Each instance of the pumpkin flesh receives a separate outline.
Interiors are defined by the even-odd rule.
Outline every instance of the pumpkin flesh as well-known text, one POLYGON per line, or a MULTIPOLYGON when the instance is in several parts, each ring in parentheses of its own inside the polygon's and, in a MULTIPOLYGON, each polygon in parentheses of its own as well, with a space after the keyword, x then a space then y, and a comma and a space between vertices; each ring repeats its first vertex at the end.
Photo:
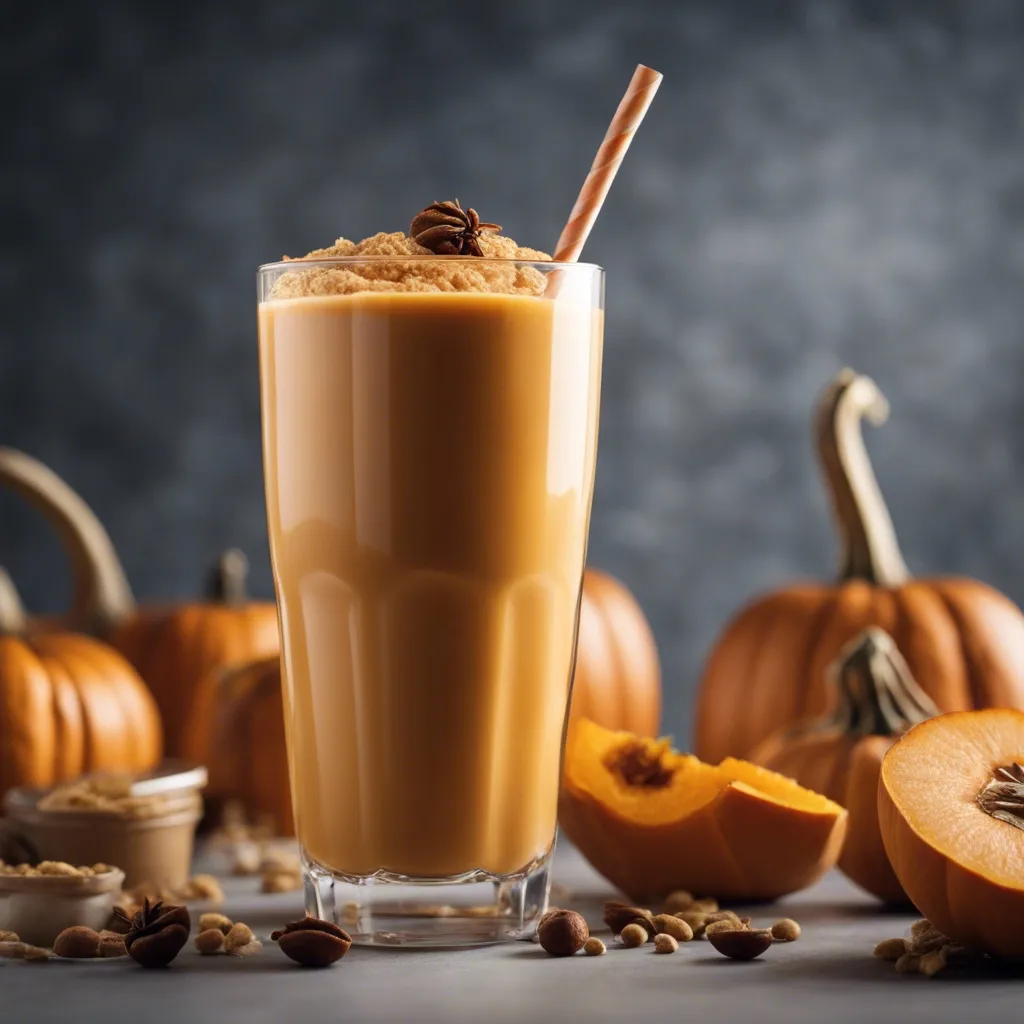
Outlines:
POLYGON ((846 814, 841 807, 781 776, 745 762, 727 758, 718 767, 702 763, 691 755, 673 753, 667 741, 645 739, 582 720, 571 727, 565 755, 560 821, 565 833, 602 874, 635 899, 649 899, 681 887, 730 899, 770 899, 806 886, 836 862, 845 829, 846 814))
POLYGON ((1004 957, 1024 960, 1024 829, 994 817, 979 805, 979 796, 999 768, 1024 763, 1024 712, 1001 709, 956 713, 929 720, 915 727, 890 749, 883 762, 878 790, 878 809, 885 849, 897 876, 915 905, 940 931, 964 945, 1004 957))

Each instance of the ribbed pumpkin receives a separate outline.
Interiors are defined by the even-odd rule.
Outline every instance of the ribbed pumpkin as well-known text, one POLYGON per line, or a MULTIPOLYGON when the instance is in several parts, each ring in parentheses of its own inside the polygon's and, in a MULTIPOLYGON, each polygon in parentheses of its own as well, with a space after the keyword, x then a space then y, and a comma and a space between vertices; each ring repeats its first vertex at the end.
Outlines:
POLYGON ((757 748, 751 760, 769 769, 792 778, 805 787, 825 795, 846 808, 849 815, 847 834, 838 865, 852 880, 883 901, 894 904, 907 903, 907 897, 890 864, 884 848, 878 820, 877 794, 882 761, 889 748, 907 729, 939 712, 914 679, 890 636, 873 626, 862 633, 841 651, 829 674, 838 694, 838 709, 831 715, 769 738, 757 748))
POLYGON ((804 719, 822 715, 827 709, 826 669, 846 643, 868 626, 876 625, 891 635, 919 684, 942 712, 988 706, 1024 707, 1024 617, 1012 601, 979 581, 960 578, 913 580, 905 565, 861 436, 860 425, 863 418, 880 425, 888 415, 888 405, 872 379, 845 370, 824 393, 817 416, 818 447, 842 542, 842 569, 835 585, 799 584, 753 601, 730 623, 712 651, 700 684, 694 749, 703 760, 715 762, 727 756, 747 757, 763 739, 804 719))
POLYGON ((167 754, 204 762, 211 723, 195 719, 200 687, 219 670, 278 652, 279 643, 274 603, 249 601, 245 592, 247 565, 244 554, 236 550, 224 551, 211 574, 206 601, 137 608, 127 578, 106 530, 82 498, 54 472, 26 454, 10 449, 0 449, 0 481, 40 510, 55 527, 71 559, 74 571, 74 597, 68 614, 59 618, 34 619, 30 626, 35 633, 58 629, 75 629, 102 637, 123 653, 138 670, 154 694, 163 719, 167 754))
POLYGON ((623 584, 608 574, 588 568, 584 577, 571 708, 572 719, 585 717, 610 729, 625 730, 643 736, 657 736, 660 726, 661 704, 660 669, 657 648, 650 628, 636 599, 623 584))
POLYGON ((17 785, 47 787, 92 771, 145 771, 160 761, 162 742, 159 714, 153 698, 131 665, 116 651, 99 641, 82 635, 63 633, 26 634, 26 618, 9 577, 0 569, 0 794, 17 785))
MULTIPOLYGON (((211 718, 213 725, 208 763, 209 781, 206 794, 209 803, 235 799, 242 802, 251 819, 271 815, 279 835, 294 835, 294 827, 286 745, 280 667, 280 659, 275 656, 220 673, 211 718)), ((206 693, 215 692, 211 685, 206 693)))

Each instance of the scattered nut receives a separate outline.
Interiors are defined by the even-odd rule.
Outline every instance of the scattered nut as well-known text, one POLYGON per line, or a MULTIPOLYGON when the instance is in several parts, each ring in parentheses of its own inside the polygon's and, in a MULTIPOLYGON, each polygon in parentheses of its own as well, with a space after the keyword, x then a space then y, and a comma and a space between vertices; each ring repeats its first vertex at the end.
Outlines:
POLYGON ((605 904, 604 911, 604 921, 615 934, 619 934, 628 925, 639 921, 647 922, 642 925, 650 936, 655 935, 655 928, 653 924, 653 916, 650 911, 642 908, 634 907, 615 901, 610 901, 605 904))
POLYGON ((74 926, 63 930, 54 941, 53 952, 55 956, 68 959, 87 959, 96 958, 100 939, 99 934, 91 928, 84 926, 74 926))
POLYGON ((719 904, 717 900, 713 898, 703 898, 694 900, 688 909, 698 912, 713 913, 719 911, 719 904))
POLYGON ((686 911, 676 912, 674 916, 688 925, 691 929, 694 938, 699 938, 703 936, 705 928, 708 922, 708 914, 701 912, 686 911))
POLYGON ((43 949, 18 941, 5 941, 0 943, 0 957, 9 959, 38 960, 49 959, 50 954, 48 950, 43 949))
POLYGON ((725 956, 738 960, 752 960, 769 948, 773 941, 770 930, 759 929, 732 928, 708 933, 708 939, 714 948, 725 956))
POLYGON ((665 914, 654 917, 654 923, 658 934, 666 934, 671 936, 679 942, 687 942, 692 940, 694 936, 692 928, 684 921, 670 914, 665 914))
POLYGON ((694 901, 694 896, 690 893, 684 890, 678 890, 669 894, 666 898, 664 904, 665 913, 674 914, 680 911, 690 909, 694 901))
POLYGON ((283 893, 301 890, 303 886, 303 881, 301 873, 295 873, 287 871, 274 870, 263 875, 261 885, 261 893, 283 893))
POLYGON ((639 924, 631 923, 626 926, 620 933, 620 939, 623 945, 628 948, 635 948, 640 946, 648 941, 649 935, 646 929, 639 924))
POLYGON ((771 933, 774 940, 782 942, 790 942, 795 941, 801 936, 801 927, 795 920, 787 918, 778 921, 771 927, 771 933))
POLYGON ((331 923, 307 916, 305 919, 290 923, 282 930, 274 932, 271 937, 289 958, 304 966, 315 967, 326 967, 345 956, 351 946, 351 938, 344 930, 331 923))
POLYGON ((731 921, 738 925, 743 924, 742 920, 734 911, 728 910, 723 910, 710 913, 706 918, 706 924, 711 924, 724 921, 731 921))
POLYGON ((6 930, 0 930, 0 942, 19 942, 20 938, 15 932, 6 930))
POLYGON ((914 954, 907 952, 896 961, 895 968, 898 973, 918 973, 920 961, 920 957, 914 954))
POLYGON ((538 925, 537 931, 541 947, 551 955, 561 957, 572 956, 582 948, 589 937, 589 929, 585 920, 580 914, 569 910, 553 910, 544 915, 538 925))
POLYGON ((209 928, 201 931, 194 940, 195 948, 203 955, 214 955, 224 951, 225 941, 224 933, 218 928, 209 928))
POLYGON ((910 926, 911 937, 915 937, 922 933, 931 932, 935 932, 936 930, 933 924, 927 919, 919 919, 910 926))
POLYGON ((96 955, 101 958, 119 958, 127 955, 124 935, 110 930, 104 930, 99 933, 99 941, 96 955))
POLYGON ((709 938, 715 934, 719 934, 730 931, 747 930, 739 921, 726 918, 708 923, 705 928, 703 934, 705 938, 709 938))
POLYGON ((213 875, 201 874, 192 877, 178 896, 186 901, 206 901, 221 904, 224 900, 224 894, 221 884, 213 875))
POLYGON ((209 912, 200 915, 198 922, 198 928, 200 932, 215 929, 226 935, 230 932, 234 924, 230 918, 223 914, 215 912, 209 912))
POLYGON ((873 955, 878 958, 888 961, 894 962, 899 960, 907 951, 907 943, 905 939, 901 938, 891 938, 880 941, 874 948, 873 955))
POLYGON ((678 942, 672 935, 665 933, 658 933, 654 939, 654 952, 660 954, 670 954, 676 952, 678 948, 678 942))
POLYGON ((241 921, 234 924, 226 935, 224 941, 225 949, 229 954, 253 941, 255 937, 250 927, 241 921))
POLYGON ((263 948, 263 944, 259 939, 253 938, 250 942, 230 950, 230 955, 237 957, 245 957, 253 955, 259 952, 263 948))
POLYGON ((600 956, 605 954, 606 950, 605 943, 598 937, 592 936, 584 943, 583 950, 586 956, 600 956))
POLYGON ((51 956, 50 950, 28 944, 22 943, 20 958, 28 962, 44 962, 49 960, 51 956))
POLYGON ((920 957, 918 967, 919 973, 932 977, 944 970, 947 966, 947 961, 945 947, 932 951, 920 957))
POLYGON ((232 874, 239 877, 254 876, 260 873, 261 855, 257 847, 250 845, 243 845, 236 850, 232 867, 232 874))

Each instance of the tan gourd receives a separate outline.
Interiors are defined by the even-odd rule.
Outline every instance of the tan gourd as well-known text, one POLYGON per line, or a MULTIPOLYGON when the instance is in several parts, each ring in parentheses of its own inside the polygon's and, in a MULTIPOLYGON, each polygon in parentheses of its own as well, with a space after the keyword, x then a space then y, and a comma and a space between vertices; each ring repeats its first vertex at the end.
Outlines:
POLYGON ((747 757, 763 739, 800 721, 822 715, 828 708, 826 669, 846 643, 868 626, 876 625, 891 635, 921 687, 942 712, 988 706, 1024 707, 1024 617, 1014 603, 987 585, 967 578, 912 579, 900 554, 891 520, 870 465, 859 426, 864 417, 879 425, 886 419, 889 406, 873 381, 846 369, 836 379, 821 399, 817 420, 817 441, 842 544, 842 567, 836 584, 797 584, 755 600, 732 620, 712 651, 700 684, 695 735, 695 752, 706 761, 717 761, 728 755, 747 757))
POLYGON ((53 523, 73 563, 74 595, 70 609, 65 616, 32 620, 30 627, 35 634, 54 629, 79 629, 107 640, 131 661, 153 692, 163 717, 167 754, 205 761, 211 722, 197 719, 197 708, 209 704, 201 698, 200 689, 216 670, 277 652, 279 646, 275 605, 247 600, 245 592, 246 560, 242 553, 232 549, 220 556, 206 601, 137 607, 121 563, 107 532, 81 497, 50 469, 22 452, 0 448, 0 481, 37 508, 53 523))
POLYGON ((890 637, 874 626, 863 632, 841 651, 829 674, 838 693, 838 706, 833 714, 768 738, 753 754, 752 761, 789 777, 844 806, 849 814, 847 835, 838 865, 853 881, 887 903, 907 903, 907 897, 891 867, 882 842, 877 813, 877 792, 882 760, 889 747, 909 728, 939 711, 915 681, 908 666, 890 637))
POLYGON ((102 771, 143 771, 153 768, 160 760, 162 745, 160 717, 153 698, 131 665, 114 648, 87 636, 61 632, 34 633, 27 630, 28 623, 13 585, 5 572, 0 569, 0 794, 15 786, 48 787, 86 773, 102 771))

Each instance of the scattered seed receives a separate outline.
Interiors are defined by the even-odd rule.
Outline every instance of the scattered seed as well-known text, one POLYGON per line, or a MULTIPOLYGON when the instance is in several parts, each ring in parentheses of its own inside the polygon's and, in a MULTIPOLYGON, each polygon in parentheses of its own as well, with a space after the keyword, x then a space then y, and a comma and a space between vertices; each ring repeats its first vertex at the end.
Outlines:
POLYGON ((640 946, 647 942, 649 937, 648 932, 639 924, 631 923, 621 930, 620 937, 623 945, 629 948, 635 948, 640 946))
POLYGON ((909 952, 907 952, 896 961, 895 968, 898 973, 918 973, 920 961, 920 957, 909 952))
POLYGON ((795 920, 787 918, 778 921, 772 926, 771 931, 774 940, 782 942, 791 942, 797 940, 801 934, 801 927, 795 920))
POLYGON ((666 897, 664 905, 665 912, 669 914, 673 914, 690 908, 694 902, 694 897, 690 892, 683 890, 678 890, 671 893, 666 897))
POLYGON ((200 931, 193 942, 201 955, 214 955, 224 951, 225 941, 224 933, 218 928, 210 928, 200 931))
POLYGON ((232 929, 234 922, 228 917, 220 913, 203 913, 199 918, 198 927, 199 932, 203 932, 214 929, 220 931, 223 935, 227 935, 232 929))
POLYGON ((660 954, 670 954, 676 952, 678 948, 678 942, 672 935, 665 933, 658 933, 654 939, 654 952, 660 954))
POLYGON ((254 941, 255 937, 250 927, 246 924, 242 922, 236 922, 224 938, 224 947, 227 953, 233 953, 245 946, 254 941))
POLYGON ((684 921, 670 914, 664 914, 655 916, 654 921, 658 934, 666 934, 672 936, 677 942, 687 942, 692 940, 694 936, 692 928, 684 921))
POLYGON ((920 957, 918 967, 919 973, 932 977, 944 970, 947 966, 947 959, 944 947, 928 953, 920 957))
POLYGON ((599 937, 591 936, 586 942, 583 947, 584 954, 588 956, 600 956, 605 954, 606 950, 605 943, 599 937))
POLYGON ((892 938, 883 940, 876 945, 873 952, 874 956, 881 959, 892 962, 898 961, 903 955, 907 953, 907 943, 905 939, 901 938, 892 938))

